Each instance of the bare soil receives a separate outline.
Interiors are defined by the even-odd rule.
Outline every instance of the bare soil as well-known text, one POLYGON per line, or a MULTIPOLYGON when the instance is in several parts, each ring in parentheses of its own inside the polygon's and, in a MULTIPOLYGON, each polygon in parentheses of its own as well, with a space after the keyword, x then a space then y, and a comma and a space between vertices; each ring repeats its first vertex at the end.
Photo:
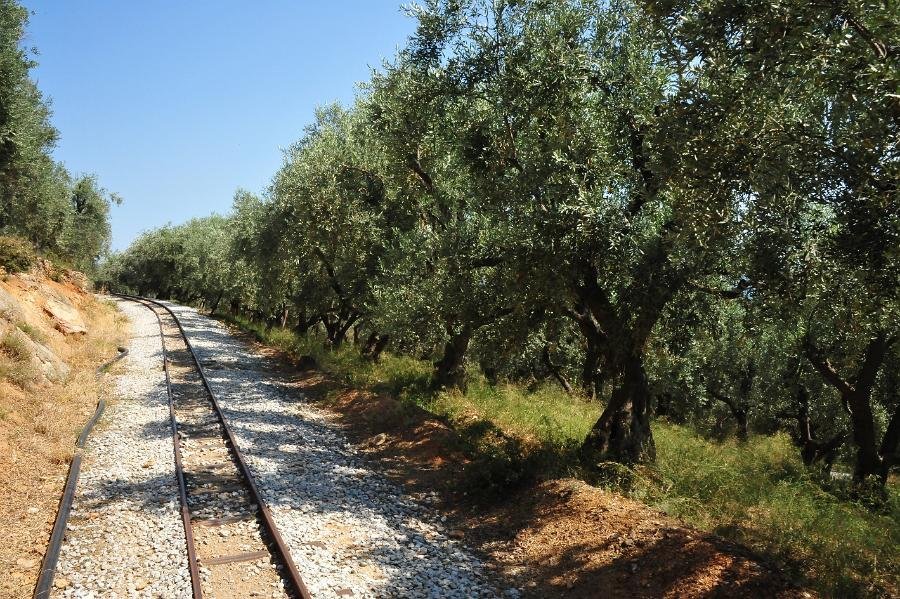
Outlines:
POLYGON ((115 347, 125 338, 127 324, 112 307, 97 300, 80 286, 76 277, 55 281, 38 272, 23 276, 6 276, 0 286, 20 302, 26 322, 34 334, 40 335, 47 346, 72 369, 65 381, 54 384, 30 384, 22 387, 0 377, 0 510, 3 514, 0 526, 0 598, 19 598, 31 595, 61 495, 76 439, 86 421, 93 415, 101 388, 94 376, 95 368, 115 355, 115 347), (44 309, 47 298, 63 296, 72 303, 87 325, 87 333, 68 336, 59 331, 44 309))
POLYGON ((738 545, 691 528, 639 502, 591 486, 575 479, 548 480, 512 491, 502 499, 486 505, 466 495, 461 483, 468 460, 453 429, 427 412, 384 395, 343 388, 320 372, 297 370, 291 357, 258 343, 256 350, 282 361, 284 371, 296 388, 328 410, 349 436, 387 476, 404 486, 406 492, 445 515, 452 535, 462 538, 485 559, 486 565, 530 597, 542 598, 745 597, 812 597, 816 594, 796 586, 763 558, 738 545))

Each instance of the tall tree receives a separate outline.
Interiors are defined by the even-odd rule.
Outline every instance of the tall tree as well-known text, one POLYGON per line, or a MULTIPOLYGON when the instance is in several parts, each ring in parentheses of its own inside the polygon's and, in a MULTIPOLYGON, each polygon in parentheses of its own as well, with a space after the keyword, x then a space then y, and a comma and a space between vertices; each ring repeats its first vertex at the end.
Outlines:
POLYGON ((806 327, 804 355, 839 396, 849 412, 857 454, 856 478, 878 475, 883 479, 897 459, 900 423, 897 397, 887 398, 886 410, 893 415, 881 436, 872 397, 882 365, 891 354, 898 338, 898 291, 900 287, 900 215, 897 182, 900 178, 900 154, 896 151, 900 129, 900 63, 896 41, 900 36, 900 13, 891 7, 852 2, 772 3, 715 1, 700 3, 668 0, 644 2, 668 40, 663 47, 667 60, 685 66, 685 90, 696 112, 720 119, 733 133, 729 141, 702 140, 697 152, 707 156, 738 147, 744 158, 734 176, 747 187, 748 252, 752 258, 752 279, 758 283, 760 298, 769 297, 774 313, 806 327))

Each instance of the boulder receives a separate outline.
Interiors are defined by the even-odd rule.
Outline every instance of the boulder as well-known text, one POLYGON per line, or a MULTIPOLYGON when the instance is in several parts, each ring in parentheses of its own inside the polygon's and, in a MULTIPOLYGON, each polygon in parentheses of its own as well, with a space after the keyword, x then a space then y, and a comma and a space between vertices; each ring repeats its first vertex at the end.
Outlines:
POLYGON ((53 382, 61 382, 65 380, 70 371, 69 366, 63 361, 51 350, 45 346, 37 342, 20 330, 14 329, 11 334, 18 340, 22 342, 28 349, 32 356, 31 362, 39 371, 42 377, 48 381, 53 382))
POLYGON ((77 309, 69 301, 62 301, 52 297, 47 299, 44 308, 47 313, 53 318, 54 322, 55 328, 66 335, 77 334, 85 334, 87 331, 85 323, 77 309))

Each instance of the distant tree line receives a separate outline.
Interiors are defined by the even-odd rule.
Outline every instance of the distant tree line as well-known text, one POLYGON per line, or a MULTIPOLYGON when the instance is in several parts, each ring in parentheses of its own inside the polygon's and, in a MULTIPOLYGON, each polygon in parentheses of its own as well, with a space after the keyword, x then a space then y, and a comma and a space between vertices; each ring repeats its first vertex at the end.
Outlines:
POLYGON ((0 0, 0 234, 21 237, 30 241, 34 247, 79 269, 90 271, 101 254, 107 250, 110 237, 109 206, 120 199, 102 188, 93 176, 72 176, 50 153, 58 139, 58 131, 50 124, 50 108, 29 74, 35 64, 30 51, 23 47, 28 17, 28 11, 14 0, 0 0))
POLYGON ((849 2, 658 1, 428 0, 412 10, 419 26, 404 49, 365 84, 353 107, 325 106, 293 147, 262 197, 239 190, 231 213, 147 232, 105 265, 105 280, 116 287, 230 310, 305 334, 320 334, 332 347, 351 342, 373 360, 385 349, 433 360, 434 388, 465 387, 467 373, 526 383, 554 379, 569 392, 603 400, 604 410, 581 448, 584 462, 653 460, 652 416, 664 416, 723 436, 789 430, 808 464, 830 465, 842 451, 854 460, 856 478, 884 482, 900 451, 900 171, 900 14, 881 4, 849 2))

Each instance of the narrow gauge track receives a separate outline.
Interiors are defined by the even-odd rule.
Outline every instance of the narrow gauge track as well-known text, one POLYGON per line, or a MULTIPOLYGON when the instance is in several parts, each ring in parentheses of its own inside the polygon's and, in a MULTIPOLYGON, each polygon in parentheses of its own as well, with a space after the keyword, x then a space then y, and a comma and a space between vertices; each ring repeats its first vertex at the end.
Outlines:
POLYGON ((202 365, 176 315, 167 305, 150 299, 118 294, 122 298, 144 305, 156 315, 159 325, 173 437, 174 453, 193 594, 198 599, 205 593, 218 598, 268 597, 283 595, 303 599, 311 597, 262 497, 207 379, 202 365))

